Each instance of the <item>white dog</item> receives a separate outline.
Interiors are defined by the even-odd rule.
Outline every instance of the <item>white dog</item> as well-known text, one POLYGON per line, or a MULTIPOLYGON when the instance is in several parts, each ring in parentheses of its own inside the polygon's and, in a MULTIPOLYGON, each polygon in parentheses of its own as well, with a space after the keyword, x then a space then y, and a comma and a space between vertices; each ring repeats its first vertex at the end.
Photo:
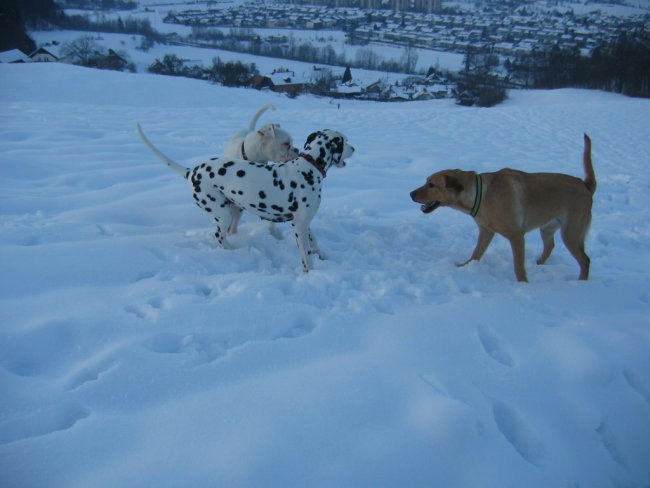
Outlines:
POLYGON ((330 166, 344 167, 344 159, 352 155, 355 150, 341 133, 331 130, 316 131, 308 137, 303 150, 298 157, 283 164, 259 163, 236 158, 212 158, 191 169, 183 167, 160 152, 146 137, 138 124, 138 130, 143 141, 164 163, 190 181, 194 200, 197 205, 213 216, 217 227, 215 235, 222 247, 228 247, 225 230, 230 227, 233 208, 248 210, 265 220, 276 222, 292 221, 304 271, 309 271, 312 267, 311 254, 322 255, 310 230, 310 223, 316 213, 320 203, 322 182, 330 166))
MULTIPOLYGON (((281 163, 296 158, 300 152, 294 147, 291 135, 275 123, 267 124, 256 130, 257 120, 267 109, 276 110, 272 104, 268 104, 261 107, 252 118, 247 129, 240 130, 230 138, 223 153, 222 157, 242 159, 255 162, 264 162, 273 161, 281 163)), ((237 233, 237 226, 242 213, 240 209, 233 207, 232 221, 227 233, 231 235, 237 233)), ((277 238, 281 238, 280 234, 270 222, 269 227, 271 234, 277 238)))
POLYGON ((268 104, 261 107, 252 118, 248 127, 237 132, 229 140, 223 153, 223 157, 243 159, 256 162, 264 162, 273 161, 281 163, 297 157, 299 153, 298 149, 294 147, 291 135, 281 128, 279 124, 272 123, 264 125, 260 129, 256 129, 256 125, 259 118, 267 109, 276 110, 272 104, 268 104))

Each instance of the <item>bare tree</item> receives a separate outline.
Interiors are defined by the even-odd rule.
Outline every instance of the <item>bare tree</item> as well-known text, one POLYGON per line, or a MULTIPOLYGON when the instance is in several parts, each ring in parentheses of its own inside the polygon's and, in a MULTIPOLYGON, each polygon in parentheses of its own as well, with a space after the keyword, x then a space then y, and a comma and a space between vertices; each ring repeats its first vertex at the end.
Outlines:
POLYGON ((85 66, 91 65, 93 60, 102 55, 103 48, 95 42, 91 36, 83 36, 75 40, 67 42, 64 44, 61 51, 64 56, 69 58, 73 63, 85 66))

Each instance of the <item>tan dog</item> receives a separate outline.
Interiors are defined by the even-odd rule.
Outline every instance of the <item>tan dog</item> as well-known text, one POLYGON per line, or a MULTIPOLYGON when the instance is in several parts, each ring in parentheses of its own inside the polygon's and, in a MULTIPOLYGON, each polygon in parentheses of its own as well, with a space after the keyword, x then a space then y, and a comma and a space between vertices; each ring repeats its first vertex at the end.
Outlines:
POLYGON ((572 176, 556 173, 527 173, 507 168, 491 173, 478 173, 459 170, 444 170, 429 176, 425 185, 411 192, 411 198, 422 205, 421 210, 428 214, 440 206, 447 206, 471 215, 479 227, 478 241, 470 258, 457 266, 463 266, 474 260, 480 260, 497 232, 509 240, 512 248, 515 274, 519 281, 527 281, 525 266, 525 233, 539 227, 544 247, 536 263, 543 264, 554 249, 554 234, 559 228, 565 245, 578 262, 580 267, 579 280, 588 280, 590 260, 583 248, 591 220, 592 198, 597 186, 591 158, 591 140, 585 133, 583 163, 585 176, 584 181, 572 176))

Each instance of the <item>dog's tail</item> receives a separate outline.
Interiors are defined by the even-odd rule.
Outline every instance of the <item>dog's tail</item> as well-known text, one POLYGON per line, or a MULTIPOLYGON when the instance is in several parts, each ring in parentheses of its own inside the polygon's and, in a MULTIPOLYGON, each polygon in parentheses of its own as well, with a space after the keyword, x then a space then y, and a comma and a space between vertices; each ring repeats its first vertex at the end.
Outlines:
POLYGON ((138 122, 137 129, 139 134, 144 143, 169 167, 176 172, 181 175, 185 178, 187 178, 189 171, 189 169, 175 162, 165 155, 148 140, 138 122))
POLYGON ((585 175, 584 182, 591 194, 594 194, 596 190, 597 184, 595 173, 593 167, 591 153, 591 139, 585 132, 584 137, 584 143, 583 164, 585 175))
POLYGON ((248 131, 250 132, 254 131, 257 124, 257 122, 261 115, 267 110, 272 109, 270 110, 275 110, 275 108, 272 104, 268 104, 263 106, 255 113, 255 114, 251 120, 248 127, 248 131))

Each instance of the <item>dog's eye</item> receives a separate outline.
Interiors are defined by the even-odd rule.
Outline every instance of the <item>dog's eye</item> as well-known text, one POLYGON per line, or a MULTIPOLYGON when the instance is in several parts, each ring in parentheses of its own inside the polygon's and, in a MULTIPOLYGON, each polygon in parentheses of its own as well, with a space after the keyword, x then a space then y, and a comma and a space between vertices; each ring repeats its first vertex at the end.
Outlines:
POLYGON ((429 188, 433 188, 436 186, 432 183, 428 183, 427 187, 428 186, 429 188))

